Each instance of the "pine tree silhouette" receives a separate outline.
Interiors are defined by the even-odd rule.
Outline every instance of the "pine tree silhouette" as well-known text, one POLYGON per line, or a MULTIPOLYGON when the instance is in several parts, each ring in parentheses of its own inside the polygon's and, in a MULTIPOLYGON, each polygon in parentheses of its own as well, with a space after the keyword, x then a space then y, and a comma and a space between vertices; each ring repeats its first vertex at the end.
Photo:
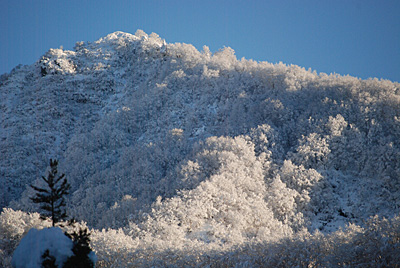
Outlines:
POLYGON ((47 177, 42 176, 42 178, 46 183, 46 187, 42 188, 31 185, 29 186, 36 191, 36 196, 29 198, 35 203, 39 203, 41 204, 40 208, 45 211, 41 213, 42 220, 49 216, 51 218, 53 227, 59 222, 66 219, 67 217, 65 210, 65 204, 64 196, 69 193, 70 186, 65 177, 65 174, 63 174, 57 178, 57 172, 58 161, 50 159, 50 171, 47 177))

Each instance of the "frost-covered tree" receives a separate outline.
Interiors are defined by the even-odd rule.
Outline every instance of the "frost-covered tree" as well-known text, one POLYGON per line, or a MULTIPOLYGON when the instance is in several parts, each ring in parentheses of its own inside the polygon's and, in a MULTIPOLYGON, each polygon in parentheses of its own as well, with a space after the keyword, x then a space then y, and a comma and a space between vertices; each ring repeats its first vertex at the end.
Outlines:
POLYGON ((31 200, 35 203, 41 204, 40 207, 43 211, 41 214, 43 219, 49 216, 52 222, 52 226, 54 226, 59 222, 66 219, 67 215, 65 209, 66 204, 64 198, 69 192, 70 186, 65 177, 65 174, 58 176, 58 172, 57 167, 59 161, 50 159, 50 169, 49 173, 47 177, 42 176, 43 181, 46 183, 45 187, 41 187, 30 185, 36 192, 35 196, 31 197, 31 200))

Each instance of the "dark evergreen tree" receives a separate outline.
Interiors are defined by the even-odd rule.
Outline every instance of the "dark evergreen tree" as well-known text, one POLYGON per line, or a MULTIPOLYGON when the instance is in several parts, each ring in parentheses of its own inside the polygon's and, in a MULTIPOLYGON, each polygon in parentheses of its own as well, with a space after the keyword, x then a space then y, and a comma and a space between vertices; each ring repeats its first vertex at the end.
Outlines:
POLYGON ((90 234, 87 228, 83 229, 81 228, 78 233, 66 234, 71 238, 73 242, 73 246, 72 250, 74 255, 69 258, 64 264, 63 268, 93 268, 94 264, 89 257, 89 255, 92 251, 89 244, 90 240, 90 234))
POLYGON ((43 175, 42 178, 46 183, 46 187, 42 188, 30 185, 36 192, 36 196, 29 198, 35 203, 39 203, 41 204, 40 208, 45 211, 41 213, 42 218, 50 217, 52 221, 52 225, 53 227, 59 222, 66 219, 67 217, 65 210, 65 201, 64 196, 69 193, 70 186, 65 177, 65 173, 57 177, 58 170, 57 172, 58 161, 50 159, 50 170, 46 179, 43 175))

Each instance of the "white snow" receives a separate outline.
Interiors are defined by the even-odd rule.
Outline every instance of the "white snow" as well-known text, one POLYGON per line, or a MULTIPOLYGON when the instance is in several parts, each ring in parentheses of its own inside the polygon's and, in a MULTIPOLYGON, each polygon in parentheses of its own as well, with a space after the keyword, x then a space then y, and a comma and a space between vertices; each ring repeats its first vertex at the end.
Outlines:
POLYGON ((48 248, 50 255, 55 257, 57 266, 62 268, 62 264, 67 260, 67 258, 73 255, 72 249, 73 245, 72 240, 67 237, 60 228, 56 227, 46 228, 41 230, 35 229, 30 229, 28 233, 23 237, 14 253, 12 260, 12 264, 14 268, 37 268, 41 267, 42 260, 42 256, 48 248))

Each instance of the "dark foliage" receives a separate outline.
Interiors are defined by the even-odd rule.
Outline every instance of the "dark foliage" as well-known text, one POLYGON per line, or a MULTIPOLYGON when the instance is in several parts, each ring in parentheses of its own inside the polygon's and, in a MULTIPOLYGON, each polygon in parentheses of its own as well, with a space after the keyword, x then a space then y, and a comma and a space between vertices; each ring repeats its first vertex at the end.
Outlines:
POLYGON ((94 263, 92 261, 88 256, 92 251, 89 244, 90 240, 90 234, 87 228, 83 229, 81 228, 78 233, 76 232, 69 234, 65 234, 73 240, 73 246, 72 250, 74 255, 69 258, 66 262, 63 267, 66 268, 90 268, 94 267, 94 263))
POLYGON ((42 268, 57 268, 56 261, 55 257, 51 255, 50 254, 48 249, 47 249, 42 256, 43 261, 42 262, 42 268))

